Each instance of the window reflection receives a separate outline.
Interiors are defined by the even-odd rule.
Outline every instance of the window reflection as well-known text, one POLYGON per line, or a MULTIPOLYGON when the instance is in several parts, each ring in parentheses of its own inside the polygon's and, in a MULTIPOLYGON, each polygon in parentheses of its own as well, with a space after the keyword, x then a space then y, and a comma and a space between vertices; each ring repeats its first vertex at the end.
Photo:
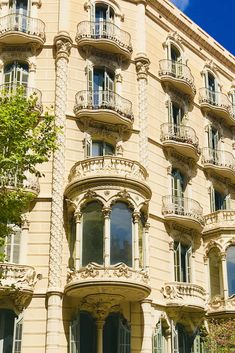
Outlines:
POLYGON ((97 202, 91 202, 84 208, 83 213, 83 230, 82 235, 83 233, 82 240, 82 266, 86 266, 89 262, 95 262, 99 264, 103 264, 103 229, 104 223, 102 211, 102 206, 97 202))
POLYGON ((114 264, 122 262, 131 267, 132 265, 132 215, 131 211, 126 204, 121 202, 117 202, 112 208, 111 217, 111 240, 110 259, 110 263, 114 264))
POLYGON ((235 246, 230 246, 227 251, 227 255, 226 260, 227 258, 227 267, 228 285, 228 295, 231 296, 235 294, 235 246))

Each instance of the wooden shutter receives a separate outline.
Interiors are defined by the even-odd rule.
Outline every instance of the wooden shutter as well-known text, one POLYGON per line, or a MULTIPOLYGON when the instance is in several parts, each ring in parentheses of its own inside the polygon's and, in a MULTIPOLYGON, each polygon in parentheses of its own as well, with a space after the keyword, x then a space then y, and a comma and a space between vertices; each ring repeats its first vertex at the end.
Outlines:
POLYGON ((174 326, 176 325, 173 325, 172 330, 172 341, 173 353, 180 353, 179 350, 178 334, 178 331, 176 327, 174 326))
POLYGON ((187 249, 186 254, 186 262, 185 260, 186 264, 186 281, 189 282, 190 282, 191 278, 191 262, 192 252, 192 248, 191 246, 187 249))
POLYGON ((23 323, 23 319, 22 315, 19 315, 19 316, 15 318, 14 326, 13 341, 12 353, 21 353, 22 339, 22 333, 23 323))
POLYGON ((215 212, 215 191, 213 187, 211 185, 210 190, 210 204, 211 212, 215 212))
POLYGON ((69 353, 79 353, 80 351, 80 332, 79 317, 79 313, 76 318, 70 322, 70 329, 69 333, 70 335, 69 339, 70 343, 70 349, 69 353))
POLYGON ((175 281, 179 281, 181 280, 180 275, 181 271, 180 266, 181 268, 181 258, 180 254, 181 250, 180 247, 180 243, 178 242, 174 242, 174 267, 175 277, 175 281))

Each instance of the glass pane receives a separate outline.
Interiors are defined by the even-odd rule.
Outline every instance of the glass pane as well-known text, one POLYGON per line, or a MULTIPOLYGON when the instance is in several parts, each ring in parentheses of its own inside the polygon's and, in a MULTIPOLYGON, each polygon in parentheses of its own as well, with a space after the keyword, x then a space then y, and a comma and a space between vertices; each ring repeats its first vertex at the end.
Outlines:
POLYGON ((107 155, 114 155, 114 147, 111 145, 106 143, 105 146, 105 150, 104 154, 107 155))
POLYGON ((226 259, 227 261, 227 267, 228 285, 228 292, 229 296, 231 296, 235 294, 235 246, 230 246, 227 251, 227 255, 226 259))
POLYGON ((115 314, 110 314, 107 318, 104 326, 103 337, 103 353, 119 353, 118 346, 118 341, 119 321, 119 315, 115 314))
POLYGON ((13 343, 14 325, 15 319, 15 315, 12 311, 2 309, 4 310, 0 310, 0 333, 2 341, 2 352, 0 353, 12 353, 13 343))
POLYGON ((82 266, 86 266, 89 262, 95 262, 99 264, 103 264, 103 229, 104 223, 102 211, 102 206, 97 202, 93 202, 88 204, 85 208, 83 212, 83 225, 82 248, 82 266))
POLYGON ((102 156, 103 154, 103 147, 102 149, 103 143, 100 141, 95 141, 93 142, 92 143, 92 156, 94 157, 98 156, 102 156))
POLYGON ((111 257, 110 260, 111 264, 115 264, 121 262, 122 262, 131 267, 132 265, 132 214, 126 204, 121 202, 117 202, 112 208, 111 217, 111 249, 110 253, 111 257))
POLYGON ((82 353, 95 353, 96 351, 96 327, 95 322, 91 315, 88 313, 82 312, 80 315, 80 350, 77 350, 77 352, 82 353))

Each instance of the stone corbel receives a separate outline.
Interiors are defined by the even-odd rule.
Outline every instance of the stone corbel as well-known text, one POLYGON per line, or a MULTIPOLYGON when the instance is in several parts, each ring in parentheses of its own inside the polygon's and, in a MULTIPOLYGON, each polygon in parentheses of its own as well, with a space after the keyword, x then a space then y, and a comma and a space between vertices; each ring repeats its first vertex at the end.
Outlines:
POLYGON ((145 53, 138 53, 135 59, 136 70, 137 74, 137 80, 143 79, 147 80, 148 73, 150 62, 150 61, 145 53))
POLYGON ((62 31, 58 33, 54 39, 54 43, 56 50, 56 60, 58 60, 61 58, 68 60, 70 55, 71 50, 73 41, 72 40, 68 33, 64 31, 62 31))
POLYGON ((7 6, 8 6, 9 2, 9 0, 3 0, 1 1, 0 2, 0 9, 2 9, 2 7, 7 6))

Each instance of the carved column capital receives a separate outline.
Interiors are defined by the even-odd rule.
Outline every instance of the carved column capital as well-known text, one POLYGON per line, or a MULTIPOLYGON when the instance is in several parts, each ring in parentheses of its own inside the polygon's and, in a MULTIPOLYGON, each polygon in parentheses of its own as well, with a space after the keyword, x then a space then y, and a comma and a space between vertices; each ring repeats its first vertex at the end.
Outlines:
POLYGON ((111 208, 109 207, 103 207, 102 211, 104 218, 109 218, 111 210, 111 208))
POLYGON ((140 218, 140 213, 136 211, 134 211, 133 214, 133 221, 134 223, 138 223, 140 218))
POLYGON ((82 213, 80 211, 76 211, 74 214, 75 219, 76 223, 80 223, 81 221, 82 213))
POLYGON ((106 318, 110 312, 118 312, 119 310, 119 304, 123 297, 119 295, 98 294, 96 295, 89 295, 84 298, 81 302, 81 309, 89 312, 96 318, 98 322, 102 323, 106 318))
POLYGON ((73 42, 68 33, 63 31, 63 32, 58 33, 58 35, 54 38, 54 42, 56 50, 56 60, 60 59, 61 58, 65 58, 67 61, 69 58, 73 42))
POLYGON ((226 261, 226 252, 221 252, 220 257, 221 261, 226 261))
POLYGON ((138 53, 135 59, 136 70, 137 74, 137 78, 138 80, 143 79, 147 80, 148 71, 149 69, 150 61, 146 55, 145 53, 138 53))

